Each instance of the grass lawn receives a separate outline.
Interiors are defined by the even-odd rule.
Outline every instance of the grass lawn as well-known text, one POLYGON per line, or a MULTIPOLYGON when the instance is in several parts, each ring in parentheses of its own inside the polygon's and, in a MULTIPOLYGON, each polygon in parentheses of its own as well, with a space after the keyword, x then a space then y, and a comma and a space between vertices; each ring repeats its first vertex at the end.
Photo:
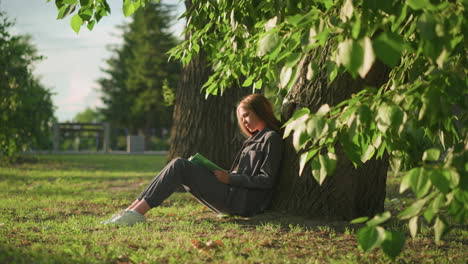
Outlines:
MULTIPOLYGON (((355 232, 357 227, 341 222, 323 222, 272 212, 250 218, 233 217, 221 218, 208 210, 186 193, 176 193, 160 206, 147 214, 148 223, 129 227, 113 227, 100 224, 116 211, 128 205, 164 165, 166 157, 162 156, 92 155, 40 155, 26 157, 21 163, 0 167, 0 263, 226 263, 394 263, 385 257, 379 248, 365 255, 357 246, 355 232)), ((432 230, 425 227, 415 240, 408 237, 402 254, 395 263, 466 263, 468 259, 468 232, 465 225, 453 229, 442 243, 437 246, 432 239, 432 230)), ((386 205, 390 210, 406 205, 412 197, 398 195, 397 179, 389 177, 386 205)))

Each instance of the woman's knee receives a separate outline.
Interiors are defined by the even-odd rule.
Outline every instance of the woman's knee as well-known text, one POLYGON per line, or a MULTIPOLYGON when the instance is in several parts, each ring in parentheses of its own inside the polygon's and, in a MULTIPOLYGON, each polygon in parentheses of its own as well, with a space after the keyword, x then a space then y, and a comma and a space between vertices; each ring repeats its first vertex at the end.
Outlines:
POLYGON ((171 161, 174 163, 185 163, 187 160, 183 158, 179 157, 175 158, 171 161))
POLYGON ((182 168, 187 166, 187 162, 188 163, 190 162, 186 159, 178 157, 178 158, 173 159, 171 162, 171 164, 173 167, 182 168))

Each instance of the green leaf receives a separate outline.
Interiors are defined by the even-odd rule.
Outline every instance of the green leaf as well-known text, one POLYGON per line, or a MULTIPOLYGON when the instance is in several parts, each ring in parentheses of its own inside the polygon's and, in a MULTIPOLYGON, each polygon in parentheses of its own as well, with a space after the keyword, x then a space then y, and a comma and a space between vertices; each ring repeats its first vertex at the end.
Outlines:
MULTIPOLYGON (((272 18, 267 21, 264 25, 265 31, 267 31, 271 30, 275 27, 276 27, 278 19, 278 17, 276 16, 272 18)), ((233 14, 232 12, 231 14, 233 14)))
POLYGON ((408 224, 411 236, 413 237, 411 238, 415 238, 417 233, 418 227, 418 216, 415 216, 410 219, 408 224))
POLYGON ((71 6, 62 6, 59 10, 58 14, 56 19, 59 20, 57 19, 61 19, 65 17, 65 14, 66 10, 71 6))
POLYGON ((292 54, 288 56, 286 63, 286 67, 288 67, 292 68, 292 67, 296 66, 299 61, 301 57, 301 53, 292 53, 292 54))
POLYGON ((361 217, 354 219, 350 222, 353 224, 358 224, 366 222, 369 218, 370 217, 361 217))
POLYGON ((403 120, 403 112, 395 105, 390 105, 383 103, 378 107, 378 112, 376 118, 377 124, 377 128, 383 133, 384 133, 391 127, 395 130, 399 130, 403 120))
POLYGON ((366 252, 371 250, 378 246, 384 241, 385 237, 385 230, 381 227, 377 226, 367 226, 358 230, 357 235, 358 242, 362 249, 366 252))
POLYGON ((340 141, 342 145, 346 155, 353 163, 356 168, 361 161, 361 156, 360 147, 354 143, 353 142, 353 141, 349 139, 349 135, 343 134, 341 135, 340 141))
POLYGON ((445 195, 443 194, 439 194, 430 204, 427 208, 424 213, 424 216, 428 222, 431 222, 434 216, 439 212, 441 207, 444 206, 445 202, 446 202, 445 195))
POLYGON ((307 122, 307 132, 313 140, 317 140, 323 136, 327 131, 328 129, 326 122, 324 119, 318 116, 311 116, 311 117, 307 122))
MULTIPOLYGON (((57 8, 58 9, 59 9, 64 6, 63 0, 55 0, 55 4, 57 8)), ((47 0, 48 2, 51 0, 47 0)))
POLYGON ((424 7, 427 8, 432 6, 429 0, 407 0, 406 2, 412 9, 417 10, 424 8, 424 7))
POLYGON ((198 53, 200 51, 200 47, 197 43, 193 43, 193 46, 192 47, 194 51, 198 53))
POLYGON ((132 15, 137 9, 137 5, 131 0, 125 0, 123 4, 123 12, 125 17, 128 17, 132 15))
POLYGON ((292 74, 293 70, 292 68, 285 66, 284 66, 281 71, 280 76, 280 87, 284 89, 285 88, 286 88, 288 84, 291 79, 292 74))
POLYGON ((255 82, 254 87, 256 89, 262 89, 263 80, 261 79, 259 79, 259 80, 255 82))
POLYGON ((319 159, 321 166, 321 170, 324 170, 323 172, 321 171, 321 174, 324 173, 327 175, 332 175, 335 170, 337 162, 337 159, 335 154, 331 153, 327 153, 327 155, 319 155, 319 159))
POLYGON ((302 153, 300 157, 300 163, 299 161, 300 166, 299 175, 302 175, 302 173, 306 163, 317 153, 318 149, 314 149, 308 152, 302 153))
POLYGON ((411 186, 417 198, 420 198, 426 195, 429 191, 431 186, 432 186, 429 175, 428 174, 424 169, 420 169, 419 172, 421 173, 417 174, 413 174, 413 177, 411 182, 411 186))
POLYGON ((378 38, 373 41, 373 48, 376 56, 386 64, 391 67, 395 67, 398 63, 400 59, 402 53, 405 47, 402 37, 396 34, 389 32, 383 32, 378 38))
POLYGON ((405 242, 405 237, 403 233, 402 232, 394 231, 385 231, 385 238, 381 246, 386 256, 387 256, 393 260, 400 254, 405 242))
POLYGON ((323 2, 327 10, 331 8, 334 4, 334 1, 332 0, 324 0, 323 2))
POLYGON ((295 149, 297 152, 303 148, 308 141, 310 139, 305 131, 305 124, 302 122, 296 122, 295 130, 293 136, 293 145, 295 149))
POLYGON ((340 19, 344 22, 346 22, 352 17, 354 8, 351 0, 346 0, 346 1, 343 5, 340 12, 340 19))
POLYGON ((426 40, 432 41, 435 40, 436 36, 436 30, 435 32, 436 26, 436 22, 432 14, 423 13, 419 18, 417 22, 417 26, 418 30, 423 38, 426 40))
POLYGON ((330 83, 334 81, 338 74, 338 66, 334 63, 330 61, 326 63, 326 65, 327 73, 329 77, 330 83))
POLYGON ((370 144, 369 144, 365 152, 362 153, 361 158, 361 162, 364 163, 371 159, 375 153, 376 150, 374 146, 370 144))
POLYGON ((374 216, 371 220, 366 223, 367 226, 377 226, 385 222, 389 219, 391 218, 391 213, 387 211, 379 215, 374 216))
POLYGON ((399 107, 394 105, 391 110, 391 128, 396 131, 401 131, 403 128, 402 123, 403 125, 403 112, 399 107))
POLYGON ((372 118, 372 113, 368 105, 364 104, 363 104, 361 105, 360 105, 357 111, 358 119, 358 125, 363 125, 361 126, 367 127, 369 126, 372 118))
POLYGON ((326 173, 325 169, 322 169, 320 161, 318 156, 316 156, 311 162, 311 171, 313 176, 319 184, 321 186, 326 177, 327 176, 326 173))
POLYGON ((310 110, 307 108, 301 108, 301 109, 296 111, 290 119, 291 120, 295 120, 305 115, 306 115, 310 114, 310 110))
POLYGON ((79 13, 80 17, 85 21, 89 21, 91 18, 93 14, 93 9, 91 8, 84 9, 82 8, 79 13))
POLYGON ((388 13, 389 13, 392 7, 392 5, 393 1, 389 1, 373 0, 364 0, 363 5, 364 8, 366 9, 370 9, 375 11, 382 10, 388 13))
POLYGON ((377 124, 377 128, 383 133, 387 131, 391 124, 392 107, 387 104, 384 103, 379 106, 378 111, 376 117, 377 124))
POLYGON ((87 6, 91 3, 93 2, 90 0, 80 0, 80 5, 83 6, 87 6))
POLYGON ((96 24, 96 20, 92 20, 87 24, 87 28, 90 30, 92 30, 93 29, 95 24, 96 24))
POLYGON ((363 49, 363 54, 362 63, 358 70, 360 77, 364 79, 371 68, 375 60, 374 49, 373 51, 372 43, 369 37, 365 37, 358 42, 361 47, 362 51, 363 49))
MULTIPOLYGON (((450 188, 454 189, 460 185, 460 174, 455 170, 448 170, 447 173, 449 173, 449 177, 448 175, 449 180, 450 188)), ((463 189, 467 189, 468 189, 468 188, 465 188, 463 185, 459 186, 463 189)), ((463 178, 466 179, 466 178, 467 177, 463 178)), ((468 163, 467 164, 468 166, 468 163)), ((467 200, 468 202, 468 199, 467 200)))
POLYGON ((83 21, 81 17, 77 14, 73 16, 70 22, 72 29, 77 33, 79 33, 81 26, 83 23, 83 21))
POLYGON ((399 214, 399 217, 403 220, 411 218, 415 216, 420 213, 424 206, 427 201, 426 199, 421 199, 414 202, 414 203, 405 210, 399 214))
POLYGON ((356 20, 353 25, 352 30, 352 35, 354 39, 357 39, 359 36, 360 31, 361 27, 361 21, 360 17, 356 17, 356 20))
POLYGON ((318 110, 317 109, 316 115, 322 117, 329 113, 330 111, 330 106, 327 104, 322 104, 318 110))
POLYGON ((450 186, 449 180, 450 174, 446 170, 440 169, 434 169, 430 171, 430 179, 433 185, 435 185, 437 189, 439 189, 442 193, 447 194, 450 190, 449 184, 450 186))
POLYGON ((423 154, 423 158, 422 156, 423 161, 437 161, 439 158, 440 154, 440 150, 437 148, 433 148, 426 150, 423 154))
POLYGON ((63 5, 64 4, 68 4, 71 5, 76 4, 78 0, 62 0, 63 5))
POLYGON ((434 224, 435 239, 436 243, 439 243, 444 234, 448 231, 448 226, 446 222, 443 218, 439 217, 437 217, 434 224))
POLYGON ((256 76, 250 75, 244 82, 242 85, 243 87, 247 87, 251 85, 252 85, 253 81, 255 77, 256 76))
POLYGON ((257 55, 261 57, 263 56, 277 47, 280 41, 280 39, 278 35, 274 30, 267 32, 264 36, 260 38, 258 45, 257 51, 257 55))
POLYGON ((298 148, 300 144, 300 135, 304 132, 308 138, 307 133, 305 133, 305 125, 306 121, 308 118, 308 114, 309 110, 307 108, 303 108, 295 113, 285 125, 285 131, 283 137, 284 138, 288 137, 292 130, 296 130, 293 136, 293 142, 298 148), (308 110, 303 110, 306 109, 308 110))
POLYGON ((339 59, 338 64, 343 65, 352 73, 357 73, 359 69, 363 63, 364 50, 360 43, 351 39, 347 39, 338 45, 338 57, 339 59))
POLYGON ((432 221, 433 217, 435 216, 435 212, 433 210, 429 205, 424 212, 423 215, 428 222, 432 221))
POLYGON ((305 16, 301 14, 297 14, 293 16, 290 16, 286 17, 286 22, 287 22, 293 26, 295 27, 298 26, 299 22, 301 22, 304 18, 305 16))

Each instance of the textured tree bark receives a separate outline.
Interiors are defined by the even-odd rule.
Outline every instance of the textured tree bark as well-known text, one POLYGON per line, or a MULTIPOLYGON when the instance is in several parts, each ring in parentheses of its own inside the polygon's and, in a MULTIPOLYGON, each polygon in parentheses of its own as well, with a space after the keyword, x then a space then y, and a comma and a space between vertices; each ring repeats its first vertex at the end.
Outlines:
MULTIPOLYGON (((291 139, 287 138, 282 163, 281 176, 277 185, 277 194, 273 203, 275 208, 306 216, 330 219, 343 219, 347 220, 362 216, 370 216, 382 211, 384 207, 386 178, 388 166, 388 159, 372 160, 367 162, 356 170, 351 162, 346 158, 340 146, 336 146, 338 161, 336 172, 331 176, 327 177, 321 187, 311 175, 310 166, 306 166, 302 176, 298 175, 299 168, 298 161, 299 156, 293 148, 291 139)), ((300 62, 302 66, 296 83, 287 94, 286 99, 288 103, 282 106, 282 120, 288 120, 297 109, 307 107, 314 112, 323 104, 336 105, 345 99, 350 98, 352 94, 358 92, 365 86, 373 86, 378 87, 388 80, 389 69, 381 63, 376 62, 364 80, 360 79, 354 80, 349 74, 339 74, 331 84, 325 70, 321 71, 310 81, 306 79, 307 67, 312 58, 316 58, 319 65, 325 65, 328 51, 325 47, 324 49, 316 51, 300 62)))
POLYGON ((174 104, 173 123, 171 130, 170 146, 168 160, 178 157, 186 158, 198 152, 202 154, 224 168, 229 169, 231 163, 245 138, 241 134, 237 124, 236 113, 236 107, 241 98, 249 93, 250 89, 238 87, 232 87, 222 94, 224 95, 210 96, 205 100, 205 93, 200 90, 203 85, 207 80, 211 71, 202 51, 200 55, 192 60, 183 70, 177 90, 174 104))

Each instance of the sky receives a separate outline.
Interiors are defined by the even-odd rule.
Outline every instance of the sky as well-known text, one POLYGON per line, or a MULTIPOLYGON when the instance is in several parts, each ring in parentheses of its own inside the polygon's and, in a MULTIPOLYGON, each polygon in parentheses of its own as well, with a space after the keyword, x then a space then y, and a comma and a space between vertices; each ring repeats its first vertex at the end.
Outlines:
MULTIPOLYGON (((45 59, 35 64, 34 72, 36 76, 40 77, 42 83, 53 92, 53 102, 56 108, 55 115, 60 122, 71 121, 78 113, 83 111, 87 108, 94 108, 102 105, 96 80, 106 75, 100 71, 106 67, 105 61, 112 54, 105 48, 109 45, 118 45, 122 43, 121 33, 116 26, 130 22, 132 18, 125 18, 122 11, 122 0, 108 0, 111 10, 111 15, 105 17, 90 31, 83 25, 78 35, 70 27, 70 15, 62 20, 56 20, 57 12, 54 0, 48 3, 44 0, 0 0, 0 10, 6 13, 10 20, 15 20, 15 24, 10 33, 23 35, 27 34, 32 36, 32 41, 38 50, 39 55, 43 55, 45 59)), ((177 0, 164 0, 160 2, 176 5, 175 16, 179 17, 185 10, 184 3, 177 0)), ((180 37, 185 21, 175 21, 171 28, 174 35, 180 37)))

